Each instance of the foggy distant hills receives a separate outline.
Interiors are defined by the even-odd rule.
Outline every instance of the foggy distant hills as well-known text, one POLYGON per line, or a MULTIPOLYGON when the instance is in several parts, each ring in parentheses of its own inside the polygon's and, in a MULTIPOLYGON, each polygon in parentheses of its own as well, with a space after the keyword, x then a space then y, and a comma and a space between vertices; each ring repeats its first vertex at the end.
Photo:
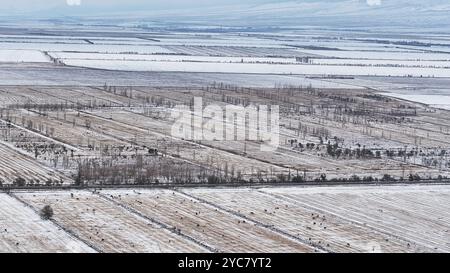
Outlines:
POLYGON ((450 30, 450 2, 446 0, 434 0, 430 1, 418 0, 333 0, 274 1, 268 0, 261 3, 257 1, 243 2, 245 4, 230 4, 218 6, 178 8, 160 10, 152 8, 151 2, 143 6, 113 6, 103 7, 84 4, 77 6, 61 6, 32 13, 33 17, 44 19, 51 18, 69 18, 73 20, 103 20, 143 24, 150 22, 179 23, 187 23, 201 25, 242 26, 271 27, 297 27, 305 26, 334 27, 410 27, 439 28, 445 30, 450 30))

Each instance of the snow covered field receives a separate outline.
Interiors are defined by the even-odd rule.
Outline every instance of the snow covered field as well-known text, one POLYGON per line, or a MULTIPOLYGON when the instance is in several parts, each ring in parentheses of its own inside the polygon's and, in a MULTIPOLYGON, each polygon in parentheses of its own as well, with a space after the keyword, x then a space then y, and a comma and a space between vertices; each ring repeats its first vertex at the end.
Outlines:
POLYGON ((425 104, 430 106, 433 107, 450 110, 450 95, 444 96, 446 95, 409 95, 405 94, 389 93, 389 96, 398 98, 410 101, 412 101, 425 104))
MULTIPOLYGON (((447 50, 450 36, 408 32, 404 35, 363 30, 290 29, 194 29, 160 30, 134 23, 120 26, 72 25, 62 30, 54 26, 48 29, 22 29, 19 36, 5 28, 0 36, 0 188, 0 205, 7 209, 0 212, 0 252, 286 252, 450 252, 450 185, 450 125, 450 106, 450 54, 447 50), (272 152, 261 152, 261 140, 194 140, 172 134, 177 105, 191 105, 198 96, 206 103, 221 106, 280 105, 278 149, 272 152), (48 222, 39 217, 39 211, 49 204, 55 213, 48 222)), ((237 124, 233 131, 244 132, 244 126, 237 124)), ((224 121, 220 116, 203 120, 224 121)), ((183 127, 202 130, 197 124, 183 127)))
POLYGON ((225 189, 215 190, 196 190, 188 191, 191 195, 229 210, 236 211, 245 216, 272 225, 293 235, 300 236, 334 251, 391 252, 412 251, 412 252, 429 251, 447 252, 450 247, 449 226, 450 216, 445 208, 438 204, 449 199, 449 186, 438 186, 370 187, 343 187, 303 187, 271 188, 256 190, 229 190, 225 189), (416 219, 412 222, 404 222, 408 219, 416 219))
POLYGON ((49 193, 41 192, 19 193, 16 195, 36 209, 40 208, 47 204, 51 205, 55 213, 54 220, 66 229, 71 231, 77 237, 84 241, 88 241, 99 252, 154 252, 158 253, 165 252, 205 252, 206 249, 194 243, 187 239, 172 232, 168 228, 164 228, 150 220, 142 218, 115 204, 96 195, 89 192, 73 192, 57 192, 49 193))
POLYGON ((107 190, 98 192, 80 191, 47 191, 31 192, 21 191, 13 194, 32 208, 5 194, 0 194, 0 204, 7 209, 0 211, 0 227, 4 230, 0 234, 1 249, 17 252, 68 252, 72 251, 81 252, 97 251, 102 252, 209 252, 213 251, 236 252, 446 252, 450 250, 449 222, 450 187, 442 185, 428 186, 424 185, 408 186, 396 186, 286 187, 229 189, 223 188, 208 189, 150 190, 139 189, 107 190), (41 220, 31 208, 40 209, 45 205, 50 205, 54 211, 54 222, 41 220))
POLYGON ((414 186, 412 187, 389 187, 385 188, 369 187, 357 188, 350 192, 344 188, 328 188, 308 190, 270 189, 266 191, 275 196, 281 196, 287 200, 310 206, 360 224, 379 231, 397 236, 409 242, 411 247, 415 245, 424 247, 430 250, 448 252, 450 248, 450 224, 450 216, 448 208, 449 186, 414 186))
POLYGON ((140 71, 191 72, 214 73, 237 73, 260 74, 274 74, 287 75, 291 74, 304 75, 320 75, 353 76, 381 76, 404 77, 408 76, 419 77, 450 77, 450 69, 438 68, 389 67, 369 67, 343 66, 335 65, 331 66, 321 65, 264 64, 238 63, 210 63, 188 62, 166 62, 162 61, 148 62, 113 60, 88 60, 68 59, 63 61, 66 65, 111 70, 140 71))
POLYGON ((5 253, 24 253, 37 252, 44 253, 67 252, 95 252, 92 248, 80 241, 49 221, 42 220, 35 211, 14 198, 3 193, 0 193, 0 248, 0 252, 5 253))
MULTIPOLYGON (((56 36, 32 35, 0 35, 0 62, 50 62, 43 52, 48 52, 52 57, 69 66, 120 71, 151 72, 178 72, 236 74, 309 75, 399 77, 432 77, 437 78, 450 77, 449 67, 450 53, 444 50, 446 45, 432 47, 420 46, 427 43, 416 37, 413 41, 381 40, 376 36, 371 39, 364 36, 358 38, 359 33, 337 33, 324 31, 318 31, 316 35, 291 32, 273 34, 263 33, 244 34, 240 33, 188 33, 176 32, 144 34, 132 34, 123 37, 93 36, 91 32, 87 35, 78 34, 73 36, 66 35, 56 36), (325 35, 331 35, 328 39, 325 35)), ((437 37, 436 43, 443 42, 437 37)), ((430 37, 429 44, 434 41, 430 37)))
POLYGON ((50 59, 41 52, 37 50, 0 50, 0 63, 49 63, 50 59))
POLYGON ((342 58, 370 59, 389 60, 412 60, 435 61, 450 61, 450 53, 439 53, 417 52, 395 52, 361 51, 349 51, 327 50, 305 50, 301 49, 300 52, 311 54, 316 54, 329 57, 342 58))
POLYGON ((61 51, 84 52, 114 53, 125 53, 148 54, 155 54, 174 53, 169 50, 165 48, 158 46, 134 45, 128 45, 124 44, 120 45, 106 45, 84 44, 66 44, 50 43, 46 44, 40 43, 0 43, 0 49, 10 49, 27 50, 50 51, 61 51))
POLYGON ((450 61, 430 61, 398 60, 378 60, 356 59, 313 59, 312 62, 314 64, 319 64, 342 65, 347 65, 370 66, 396 66, 417 67, 433 67, 450 68, 450 61))
POLYGON ((155 55, 119 54, 101 54, 79 53, 55 52, 49 52, 52 56, 65 62, 72 60, 88 60, 101 62, 103 60, 110 61, 114 60, 127 61, 137 61, 158 62, 162 61, 171 62, 196 62, 219 63, 269 63, 290 64, 297 63, 296 58, 291 58, 247 57, 224 57, 181 55, 155 55))
MULTIPOLYGON (((207 85, 217 82, 221 82, 225 84, 236 85, 248 87, 300 86, 311 86, 319 88, 329 88, 333 89, 352 88, 362 88, 351 84, 337 83, 325 80, 315 79, 311 79, 296 75, 280 75, 246 74, 200 73, 166 72, 154 72, 118 71, 78 68, 79 67, 45 66, 39 65, 39 66, 27 64, 12 67, 8 65, 0 65, 0 85, 7 86, 29 86, 33 85, 42 86, 102 86, 106 82, 110 84, 122 86, 179 86, 198 87, 207 85)), ((13 95, 7 100, 12 99, 13 95)))
POLYGON ((23 180, 23 183, 40 183, 44 184, 50 181, 57 183, 63 182, 64 183, 70 183, 70 180, 51 169, 37 162, 31 157, 18 152, 12 147, 4 142, 0 141, 0 184, 4 185, 13 184, 19 185, 23 180))

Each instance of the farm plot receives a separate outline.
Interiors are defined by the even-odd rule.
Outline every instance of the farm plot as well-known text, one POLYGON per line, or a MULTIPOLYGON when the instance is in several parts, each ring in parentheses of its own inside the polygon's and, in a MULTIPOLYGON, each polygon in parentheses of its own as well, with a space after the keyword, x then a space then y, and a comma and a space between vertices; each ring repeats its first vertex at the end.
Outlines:
POLYGON ((415 52, 383 52, 350 51, 328 50, 299 50, 300 52, 308 54, 316 54, 333 58, 345 58, 364 59, 387 60, 406 60, 415 61, 419 60, 426 61, 446 61, 450 60, 450 54, 446 53, 437 53, 415 52))
POLYGON ((449 109, 450 107, 450 96, 442 95, 409 95, 405 94, 389 93, 388 96, 394 97, 410 101, 426 104, 433 107, 443 109, 449 109))
POLYGON ((31 50, 59 52, 61 51, 84 52, 113 53, 121 53, 144 54, 167 54, 174 53, 169 50, 165 48, 159 46, 137 45, 112 45, 80 44, 64 44, 50 43, 46 44, 42 43, 0 43, 0 49, 12 50, 31 50))
POLYGON ((0 193, 0 204, 1 208, 0 213, 0 252, 9 253, 31 253, 49 253, 62 252, 66 253, 71 252, 96 252, 91 247, 71 236, 67 233, 59 228, 50 221, 46 221, 40 218, 37 213, 14 198, 3 193, 0 193))
POLYGON ((154 71, 177 72, 217 73, 240 73, 288 75, 292 74, 301 75, 325 75, 348 76, 352 75, 357 76, 389 76, 404 77, 408 76, 415 77, 450 77, 450 69, 439 68, 405 67, 377 67, 333 65, 334 66, 320 65, 282 64, 264 64, 242 63, 210 63, 188 62, 167 62, 163 61, 145 62, 121 60, 89 60, 67 59, 62 62, 67 65, 81 67, 111 70, 136 71, 154 71))
POLYGON ((216 36, 212 37, 193 37, 179 38, 175 37, 165 38, 164 37, 158 38, 158 44, 165 45, 176 45, 199 46, 228 46, 260 48, 292 48, 282 44, 281 42, 273 40, 261 39, 252 37, 230 36, 216 36))
MULTIPOLYGON (((0 96, 1 100, 0 105, 3 105, 3 108, 21 107, 29 107, 33 105, 63 105, 67 103, 67 100, 63 100, 47 94, 38 91, 37 89, 24 87, 3 87, 0 91, 0 96)), ((5 111, 2 108, 2 111, 7 112, 5 111)))
POLYGON ((50 59, 41 52, 36 50, 0 50, 0 62, 13 63, 20 63, 24 62, 33 63, 50 63, 50 59))
MULTIPOLYGON (((123 112, 117 111, 112 113, 95 111, 96 112, 86 112, 78 116, 78 121, 80 118, 85 122, 91 123, 91 129, 98 133, 106 134, 124 140, 155 148, 162 153, 216 169, 223 170, 227 164, 234 169, 236 174, 239 173, 244 176, 252 174, 252 170, 256 171, 260 170, 265 173, 272 169, 275 172, 282 171, 282 168, 263 162, 219 150, 211 147, 173 137, 165 129, 170 128, 170 124, 165 124, 164 127, 158 129, 154 127, 154 122, 149 118, 129 112, 123 112)), ((67 119, 73 118, 68 114, 67 119)))
POLYGON ((189 235, 221 252, 312 252, 316 250, 308 245, 278 234, 247 221, 246 220, 216 209, 212 207, 168 190, 152 190, 150 191, 140 190, 138 191, 106 191, 102 193, 108 195, 118 202, 122 203, 135 209, 146 216, 154 218, 168 226, 172 226, 180 232, 189 235))
POLYGON ((47 183, 54 184, 52 183, 61 184, 71 184, 71 180, 50 169, 39 163, 32 158, 17 151, 14 148, 3 142, 0 142, 0 184, 5 185, 10 184, 14 184, 17 186, 24 186, 28 184, 43 184, 47 183))
MULTIPOLYGON (((11 125, 0 129, 1 136, 3 141, 9 143, 22 152, 30 156, 49 167, 50 167, 59 171, 70 177, 71 173, 65 172, 65 170, 73 166, 73 162, 67 158, 73 159, 76 155, 78 159, 82 153, 78 148, 62 143, 33 131, 15 125, 11 126, 11 125)), ((0 123, 3 127, 6 123, 0 123)))
POLYGON ((286 231, 296 236, 302 236, 333 251, 343 251, 370 252, 375 251, 398 252, 421 252, 448 251, 449 243, 449 219, 448 209, 437 204, 441 202, 448 203, 449 194, 447 186, 404 186, 387 188, 375 187, 312 187, 268 188, 259 190, 239 189, 232 190, 224 189, 211 189, 183 190, 189 194, 245 216, 286 231))
POLYGON ((323 212, 327 212, 341 218, 361 224, 365 226, 417 244, 428 249, 441 252, 448 252, 450 248, 449 234, 450 218, 448 205, 450 196, 449 186, 397 186, 388 188, 376 187, 344 187, 297 189, 292 188, 280 189, 264 189, 264 191, 283 199, 294 203, 312 207, 323 212))
POLYGON ((390 67, 394 66, 415 67, 433 67, 450 68, 450 63, 447 61, 431 61, 399 60, 376 60, 354 59, 313 59, 310 61, 314 64, 331 65, 338 65, 361 66, 383 66, 390 67))
MULTIPOLYGON (((447 114, 430 112, 425 106, 392 98, 361 89, 322 89, 306 87, 245 88, 216 83, 207 86, 186 88, 170 87, 111 86, 106 83, 103 87, 77 87, 73 86, 57 87, 5 87, 1 89, 0 95, 10 99, 0 113, 2 119, 21 130, 11 136, 17 140, 12 142, 23 146, 27 153, 53 168, 69 173, 75 170, 74 166, 84 162, 91 168, 97 164, 108 166, 104 171, 125 168, 134 171, 138 169, 145 173, 164 168, 153 165, 167 166, 173 160, 180 163, 175 165, 181 167, 173 173, 187 172, 193 175, 200 169, 212 171, 212 175, 247 181, 289 181, 300 172, 303 179, 310 181, 320 179, 347 181, 352 180, 393 180, 443 179, 448 175, 449 159, 447 155, 448 139, 447 114), (199 142, 171 133, 175 122, 175 105, 190 105, 195 97, 202 97, 205 104, 216 104, 223 107, 229 103, 237 106, 278 104, 280 108, 280 137, 277 151, 270 153, 261 151, 261 143, 252 140, 228 141, 203 140, 199 142), (32 148, 20 142, 31 133, 49 141, 32 138, 42 144, 32 148), (140 163, 144 163, 149 169, 144 170, 140 163), (155 163, 162 160, 164 165, 155 163), (196 170, 186 171, 195 166, 196 170)), ((98 181, 114 181, 109 177, 98 181)), ((126 183, 137 184, 129 179, 125 179, 126 183)), ((243 125, 238 125, 236 129, 243 131, 243 125)), ((190 129, 201 130, 197 125, 190 129)))
MULTIPOLYGON (((373 159, 368 161, 360 160, 346 160, 342 161, 318 156, 323 153, 323 149, 309 149, 295 147, 289 144, 293 139, 303 142, 319 144, 317 136, 306 136, 301 132, 305 126, 328 131, 328 137, 335 136, 346 141, 341 144, 344 148, 351 148, 362 143, 367 147, 380 151, 386 148, 395 147, 403 149, 406 141, 411 144, 420 142, 424 146, 440 145, 440 143, 429 138, 445 140, 443 134, 422 133, 419 128, 406 128, 399 131, 398 124, 380 126, 376 124, 372 125, 367 130, 368 124, 343 124, 331 118, 321 117, 317 111, 317 116, 310 117, 306 115, 297 116, 290 114, 282 117, 281 124, 285 127, 281 129, 280 144, 283 148, 274 153, 264 153, 260 151, 260 145, 249 141, 245 142, 227 141, 203 141, 202 144, 212 147, 244 156, 258 159, 262 161, 297 169, 305 169, 310 172, 322 170, 327 173, 333 173, 337 170, 341 173, 347 170, 351 173, 360 175, 376 173, 381 170, 375 166, 384 165, 386 171, 392 170, 396 176, 401 175, 403 169, 419 172, 427 172, 427 169, 401 163, 386 159, 378 161, 373 159), (379 132, 374 128, 381 128, 379 132)), ((170 126, 175 121, 166 119, 168 115, 151 115, 147 118, 142 115, 137 116, 114 113, 115 119, 124 121, 129 118, 129 124, 134 120, 143 126, 150 127, 152 131, 158 131, 170 135, 170 126)), ((214 88, 208 88, 209 92, 199 92, 195 90, 181 93, 166 90, 165 97, 177 97, 183 103, 190 101, 191 96, 202 96, 204 100, 219 105, 223 104, 223 95, 216 95, 214 88)), ((264 105, 270 102, 264 98, 256 95, 246 97, 244 94, 230 90, 226 95, 244 100, 248 99, 252 102, 264 105)), ((290 102, 298 98, 298 103, 302 104, 300 98, 306 101, 310 100, 307 96, 303 98, 300 92, 290 98, 290 102)), ((416 123, 406 123, 405 127, 414 125, 416 123)), ((361 96, 361 93, 354 92, 354 96, 361 96)), ((394 107, 396 102, 390 102, 394 107)), ((364 103, 373 103, 368 100, 364 103)))
POLYGON ((54 53, 49 53, 55 58, 62 60, 62 61, 67 60, 116 60, 139 61, 159 61, 182 62, 203 62, 226 63, 284 63, 286 64, 291 63, 297 63, 296 58, 256 57, 225 57, 203 56, 181 55, 146 55, 138 54, 140 55, 132 54, 102 54, 88 53, 58 52, 54 53))
POLYGON ((129 38, 115 37, 117 38, 111 37, 106 38, 96 37, 88 37, 85 39, 92 43, 98 45, 113 45, 111 46, 118 45, 136 45, 153 46, 157 45, 158 47, 161 43, 158 43, 156 39, 148 38, 129 38))
MULTIPOLYGON (((355 221, 350 221, 343 217, 339 217, 325 210, 318 209, 312 205, 292 202, 254 189, 193 189, 183 191, 202 200, 235 212, 246 217, 287 232, 293 236, 305 239, 311 243, 322 247, 328 251, 335 252, 372 252, 376 251, 399 252, 409 252, 432 251, 431 249, 393 235, 375 230, 355 221)), ((301 192, 302 188, 294 188, 291 190, 301 192)))
POLYGON ((416 52, 420 49, 410 48, 401 48, 397 46, 393 45, 380 44, 364 42, 341 41, 329 40, 314 40, 307 40, 287 41, 286 44, 290 46, 294 46, 300 48, 308 49, 312 48, 323 49, 334 49, 340 51, 353 51, 392 52, 416 52))
POLYGON ((163 47, 168 49, 176 54, 186 55, 201 56, 210 56, 233 57, 275 57, 292 58, 302 56, 319 56, 317 55, 303 54, 292 49, 278 48, 272 48, 233 46, 174 46, 164 45, 163 47))
POLYGON ((168 227, 162 226, 155 222, 137 215, 108 201, 96 194, 88 192, 74 191, 70 192, 25 192, 17 193, 18 197, 32 206, 37 209, 50 204, 54 211, 54 220, 65 229, 68 230, 76 236, 87 242, 99 252, 204 252, 208 251, 208 249, 176 233, 168 227))
POLYGON ((87 149, 87 148, 99 150, 103 147, 107 146, 120 145, 125 143, 99 133, 92 132, 88 127, 86 123, 79 123, 85 121, 76 118, 76 111, 73 115, 61 113, 55 113, 55 117, 59 117, 59 120, 44 116, 37 113, 24 110, 8 111, 10 120, 15 124, 61 142, 69 145, 87 149))
POLYGON ((146 100, 139 101, 132 98, 132 89, 130 92, 130 87, 111 87, 108 91, 108 89, 81 87, 65 87, 63 93, 61 88, 41 87, 38 89, 31 89, 36 93, 53 98, 53 101, 64 101, 62 106, 67 106, 78 109, 88 108, 129 106, 142 105, 146 100))
POLYGON ((45 65, 17 64, 13 66, 0 63, 0 84, 4 85, 27 86, 61 86, 102 86, 106 83, 114 85, 125 86, 142 86, 163 87, 180 86, 199 87, 211 84, 215 82, 222 82, 235 85, 251 87, 263 87, 279 85, 293 85, 297 86, 301 85, 306 86, 311 85, 315 87, 326 88, 341 88, 350 87, 352 83, 346 84, 336 83, 329 81, 316 80, 298 76, 282 75, 237 74, 227 74, 213 73, 209 74, 187 73, 165 73, 143 72, 111 71, 87 69, 75 67, 70 67, 56 66, 49 64, 45 65))

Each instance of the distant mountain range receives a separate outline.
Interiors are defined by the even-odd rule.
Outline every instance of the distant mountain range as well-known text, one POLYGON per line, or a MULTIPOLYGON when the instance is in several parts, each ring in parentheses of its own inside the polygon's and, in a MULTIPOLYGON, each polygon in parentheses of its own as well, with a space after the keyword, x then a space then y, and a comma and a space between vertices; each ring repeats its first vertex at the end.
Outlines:
POLYGON ((240 5, 218 8, 195 10, 188 12, 176 11, 155 15, 169 20, 173 17, 177 20, 191 20, 195 22, 206 22, 211 21, 227 25, 289 26, 339 26, 343 27, 376 26, 418 26, 447 27, 450 32, 450 0, 444 0, 340 0, 328 1, 324 0, 312 1, 292 1, 269 3, 258 5, 240 5))
POLYGON ((97 20, 103 19, 141 23, 156 21, 170 23, 187 23, 203 25, 208 25, 212 24, 226 26, 290 27, 307 26, 362 27, 400 27, 435 27, 450 30, 450 0, 330 0, 275 1, 258 4, 252 0, 250 5, 243 0, 243 4, 236 4, 212 7, 196 7, 180 9, 160 10, 152 9, 151 2, 143 6, 125 6, 121 8, 116 6, 107 8, 96 6, 83 5, 77 6, 63 6, 33 14, 35 16, 44 18, 63 18, 67 16, 71 18, 97 20))

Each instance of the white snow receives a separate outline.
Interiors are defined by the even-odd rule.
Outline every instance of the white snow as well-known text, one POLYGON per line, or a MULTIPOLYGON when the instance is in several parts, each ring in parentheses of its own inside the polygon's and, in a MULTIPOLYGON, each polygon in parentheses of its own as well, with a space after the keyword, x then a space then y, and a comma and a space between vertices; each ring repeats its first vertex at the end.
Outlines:
POLYGON ((446 61, 427 61, 405 60, 379 60, 357 59, 314 59, 311 61, 315 64, 343 65, 349 65, 372 66, 394 66, 417 67, 438 67, 443 68, 441 67, 450 68, 450 62, 446 61))
POLYGON ((255 57, 223 57, 201 56, 172 55, 162 55, 124 54, 108 54, 86 53, 64 52, 51 52, 50 54, 54 57, 59 59, 68 60, 105 60, 112 61, 110 60, 129 61, 155 61, 178 62, 205 62, 228 63, 277 63, 292 64, 296 63, 296 58, 255 57))
POLYGON ((149 54, 153 54, 157 53, 162 54, 173 53, 173 52, 165 48, 158 46, 129 45, 106 45, 84 44, 61 44, 53 43, 55 44, 33 43, 0 43, 0 49, 17 49, 28 50, 51 51, 60 51, 83 52, 88 52, 111 53, 128 53, 149 54))
POLYGON ((297 51, 304 53, 320 55, 328 57, 342 58, 365 59, 393 60, 421 60, 430 61, 434 60, 439 61, 450 61, 450 54, 446 53, 438 53, 416 52, 395 52, 367 51, 350 51, 328 50, 302 50, 297 51))
POLYGON ((178 72, 237 73, 260 74, 278 74, 287 75, 291 74, 306 75, 343 75, 366 76, 396 76, 403 77, 407 76, 420 77, 450 77, 450 69, 438 68, 393 67, 370 67, 346 66, 306 65, 284 64, 264 64, 242 63, 210 63, 188 62, 165 62, 161 61, 153 62, 124 61, 112 60, 66 60, 63 62, 67 65, 92 68, 112 70, 135 71, 167 71, 178 72))
POLYGON ((422 103, 436 108, 449 109, 450 111, 450 96, 440 95, 412 95, 404 94, 392 93, 388 93, 384 95, 386 95, 410 101, 422 103))
MULTIPOLYGON (((0 211, 0 252, 39 252, 96 252, 82 242, 71 236, 49 221, 42 220, 32 209, 27 207, 17 200, 3 193, 0 196, 0 205, 2 209, 0 211)), ((41 206, 36 209, 41 209, 41 206)))
POLYGON ((0 50, 0 62, 13 63, 19 63, 23 62, 34 63, 43 63, 50 62, 50 59, 41 52, 36 50, 0 50))

